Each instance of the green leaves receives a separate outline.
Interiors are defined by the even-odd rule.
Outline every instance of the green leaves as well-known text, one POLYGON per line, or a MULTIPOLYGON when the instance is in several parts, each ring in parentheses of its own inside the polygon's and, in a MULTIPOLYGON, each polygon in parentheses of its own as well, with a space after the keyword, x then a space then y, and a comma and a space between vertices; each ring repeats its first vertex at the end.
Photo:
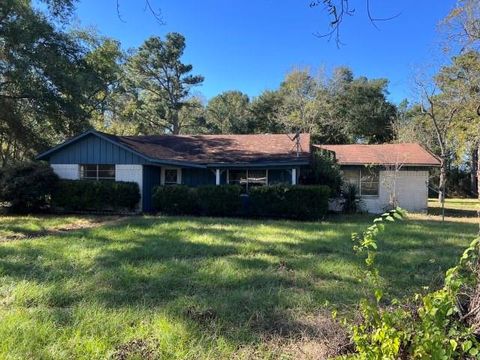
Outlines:
POLYGON ((480 238, 475 239, 464 252, 457 265, 447 271, 445 279, 445 286, 437 291, 431 292, 424 295, 416 294, 412 300, 415 310, 409 310, 410 304, 403 305, 396 299, 391 300, 392 308, 385 309, 379 304, 384 295, 378 284, 379 272, 374 263, 377 248, 376 237, 384 228, 386 222, 395 222, 406 217, 406 212, 402 209, 398 208, 380 215, 361 235, 353 232, 354 250, 357 254, 367 253, 365 260, 367 267, 367 274, 373 279, 376 286, 373 294, 375 301, 362 300, 359 305, 364 322, 350 326, 357 353, 352 357, 360 359, 396 359, 400 356, 415 359, 462 359, 468 357, 478 357, 480 353, 480 344, 472 333, 470 328, 462 321, 460 311, 457 306, 457 296, 466 286, 470 286, 477 281, 476 274, 472 269, 476 269, 478 263, 480 238))

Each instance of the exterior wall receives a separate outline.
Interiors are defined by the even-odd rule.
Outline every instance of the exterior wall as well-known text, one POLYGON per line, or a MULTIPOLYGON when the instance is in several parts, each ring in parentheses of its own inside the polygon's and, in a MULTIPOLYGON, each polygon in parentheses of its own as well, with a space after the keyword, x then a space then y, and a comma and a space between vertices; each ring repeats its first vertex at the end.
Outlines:
MULTIPOLYGON (((215 173, 210 169, 205 169, 184 168, 182 171, 182 184, 193 187, 205 185, 215 185, 215 173)), ((222 179, 222 175, 226 176, 226 170, 221 175, 221 181, 222 179)))
POLYGON ((424 170, 402 170, 395 173, 395 171, 380 171, 379 197, 374 197, 366 196, 362 197, 362 204, 367 212, 380 213, 390 208, 390 198, 394 193, 400 207, 413 212, 423 212, 427 210, 428 206, 428 182, 429 172, 425 168, 424 170))
POLYGON ((51 166, 53 170, 61 179, 78 180, 80 176, 80 168, 78 164, 51 164, 51 166))
POLYGON ((115 166, 115 181, 134 182, 138 184, 140 191, 141 198, 139 205, 139 210, 142 210, 143 200, 143 165, 117 164, 115 166))
POLYGON ((91 134, 59 150, 51 155, 49 161, 52 164, 142 164, 146 162, 143 158, 112 143, 92 134, 91 134))
POLYGON ((143 197, 142 201, 143 211, 149 212, 153 210, 152 200, 153 190, 156 186, 160 185, 161 175, 161 168, 156 166, 152 166, 145 165, 143 168, 143 197))

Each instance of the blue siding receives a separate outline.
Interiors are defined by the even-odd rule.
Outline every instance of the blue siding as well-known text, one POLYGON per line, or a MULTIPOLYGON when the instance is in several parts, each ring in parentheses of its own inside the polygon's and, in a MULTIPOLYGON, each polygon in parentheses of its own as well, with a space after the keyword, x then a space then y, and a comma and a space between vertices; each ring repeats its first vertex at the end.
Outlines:
POLYGON ((213 170, 207 169, 201 169, 183 168, 182 171, 182 184, 193 187, 205 185, 215 185, 215 174, 213 170))
POLYGON ((64 147, 51 155, 49 160, 51 164, 143 164, 147 162, 141 157, 114 144, 92 134, 64 147))
POLYGON ((152 198, 153 192, 153 188, 160 185, 161 168, 154 166, 149 166, 143 165, 143 188, 142 211, 149 212, 153 210, 152 198))

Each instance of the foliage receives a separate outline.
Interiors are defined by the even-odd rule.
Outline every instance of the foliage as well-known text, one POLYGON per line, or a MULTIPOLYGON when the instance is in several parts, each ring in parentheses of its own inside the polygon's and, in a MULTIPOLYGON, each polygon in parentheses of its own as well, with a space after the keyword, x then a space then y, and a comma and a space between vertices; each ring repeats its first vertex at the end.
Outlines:
POLYGON ((330 188, 324 185, 310 186, 298 186, 276 185, 274 186, 255 187, 250 189, 249 198, 249 210, 251 214, 264 217, 273 217, 297 219, 305 220, 310 219, 320 219, 328 212, 328 201, 330 194, 330 188))
POLYGON ((152 37, 146 40, 132 57, 127 60, 127 77, 131 92, 137 94, 140 102, 139 111, 144 122, 142 124, 144 132, 152 133, 158 133, 160 128, 163 132, 178 134, 188 125, 181 122, 179 113, 184 107, 193 86, 200 85, 204 79, 201 75, 191 75, 192 65, 182 63, 181 58, 186 47, 184 35, 176 33, 168 33, 164 41, 158 37, 152 37))
POLYGON ((414 304, 419 308, 415 310, 393 298, 391 308, 384 309, 381 305, 383 293, 380 287, 380 275, 375 263, 377 251, 377 236, 385 227, 386 223, 405 218, 406 213, 398 207, 376 219, 361 235, 357 233, 352 234, 355 252, 363 257, 366 265, 366 271, 362 277, 371 280, 375 287, 374 294, 375 300, 363 299, 360 304, 362 322, 351 326, 354 341, 357 353, 351 357, 362 359, 394 359, 401 358, 424 359, 428 358, 441 359, 462 359, 469 356, 476 357, 480 350, 480 345, 464 320, 467 315, 463 315, 459 302, 460 296, 467 288, 471 288, 477 281, 475 270, 478 262, 479 238, 475 239, 464 252, 457 266, 447 270, 444 287, 439 290, 422 295, 415 295, 414 304))
POLYGON ((195 189, 182 185, 174 185, 172 186, 159 186, 154 189, 152 199, 154 208, 161 213, 170 215, 189 214, 196 214, 199 212, 197 195, 195 189))
POLYGON ((249 111, 249 96, 239 91, 228 91, 211 98, 206 108, 207 124, 210 133, 219 134, 247 134, 252 132, 251 123, 251 115, 249 111))
POLYGON ((198 196, 198 201, 201 214, 211 216, 234 216, 240 214, 242 210, 241 192, 242 190, 240 186, 234 185, 226 185, 218 186, 213 185, 209 186, 203 186, 196 188, 198 196))
POLYGON ((56 190, 53 195, 53 206, 68 211, 133 211, 138 205, 140 198, 140 191, 137 183, 131 182, 103 181, 83 180, 61 180, 56 190))
POLYGON ((342 209, 344 213, 351 214, 358 213, 361 209, 361 200, 359 195, 359 191, 358 187, 354 184, 350 183, 344 183, 341 189, 342 209))
POLYGON ((332 191, 332 196, 339 194, 341 190, 343 182, 342 176, 339 165, 335 158, 331 156, 326 152, 319 150, 313 150, 311 163, 311 167, 304 180, 305 184, 316 184, 328 186, 332 191))
POLYGON ((44 209, 50 204, 51 196, 55 190, 58 182, 58 178, 49 165, 44 163, 35 163, 24 163, 14 164, 1 169, 0 174, 0 202, 6 202, 10 203, 10 210, 16 212, 29 212, 44 209))
POLYGON ((14 0, 5 0, 0 6, 0 92, 0 157, 1 165, 20 159, 31 158, 33 154, 67 137, 78 133, 88 128, 90 112, 96 109, 102 102, 97 96, 107 85, 108 78, 105 67, 97 68, 98 63, 90 56, 94 50, 75 32, 70 33, 63 31, 64 27, 57 26, 56 20, 65 20, 64 15, 70 12, 74 2, 66 0, 42 1, 48 5, 45 13, 35 8, 30 1, 14 0))

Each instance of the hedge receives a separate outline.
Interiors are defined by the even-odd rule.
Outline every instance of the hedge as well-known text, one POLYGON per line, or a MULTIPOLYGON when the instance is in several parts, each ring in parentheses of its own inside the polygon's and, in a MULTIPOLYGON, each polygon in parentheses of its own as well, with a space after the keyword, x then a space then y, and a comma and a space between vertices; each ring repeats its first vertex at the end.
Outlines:
POLYGON ((284 218, 301 219, 318 219, 327 213, 330 190, 328 186, 288 186, 282 185, 259 187, 252 188, 248 198, 241 196, 241 187, 232 185, 216 186, 211 185, 194 188, 189 188, 185 186, 159 186, 154 190, 153 203, 155 210, 168 215, 180 215, 233 216, 250 216, 284 218), (246 205, 242 199, 246 199, 246 205))
POLYGON ((86 180, 61 180, 53 196, 52 202, 54 207, 69 211, 133 211, 137 206, 140 199, 140 193, 138 184, 133 182, 96 181, 86 180))
POLYGON ((198 214, 199 208, 197 198, 194 189, 183 185, 174 185, 170 186, 158 186, 153 191, 152 199, 155 210, 168 215, 191 215, 198 214))
POLYGON ((198 202, 201 214, 209 216, 234 216, 239 215, 242 211, 241 195, 242 189, 239 185, 226 185, 220 186, 212 185, 210 186, 204 186, 196 188, 196 192, 198 197, 198 202))
POLYGON ((275 186, 255 187, 250 190, 249 201, 250 214, 265 217, 276 217, 298 219, 319 219, 327 213, 328 209, 328 201, 330 193, 330 188, 324 185, 312 186, 297 186, 277 185, 275 186))

